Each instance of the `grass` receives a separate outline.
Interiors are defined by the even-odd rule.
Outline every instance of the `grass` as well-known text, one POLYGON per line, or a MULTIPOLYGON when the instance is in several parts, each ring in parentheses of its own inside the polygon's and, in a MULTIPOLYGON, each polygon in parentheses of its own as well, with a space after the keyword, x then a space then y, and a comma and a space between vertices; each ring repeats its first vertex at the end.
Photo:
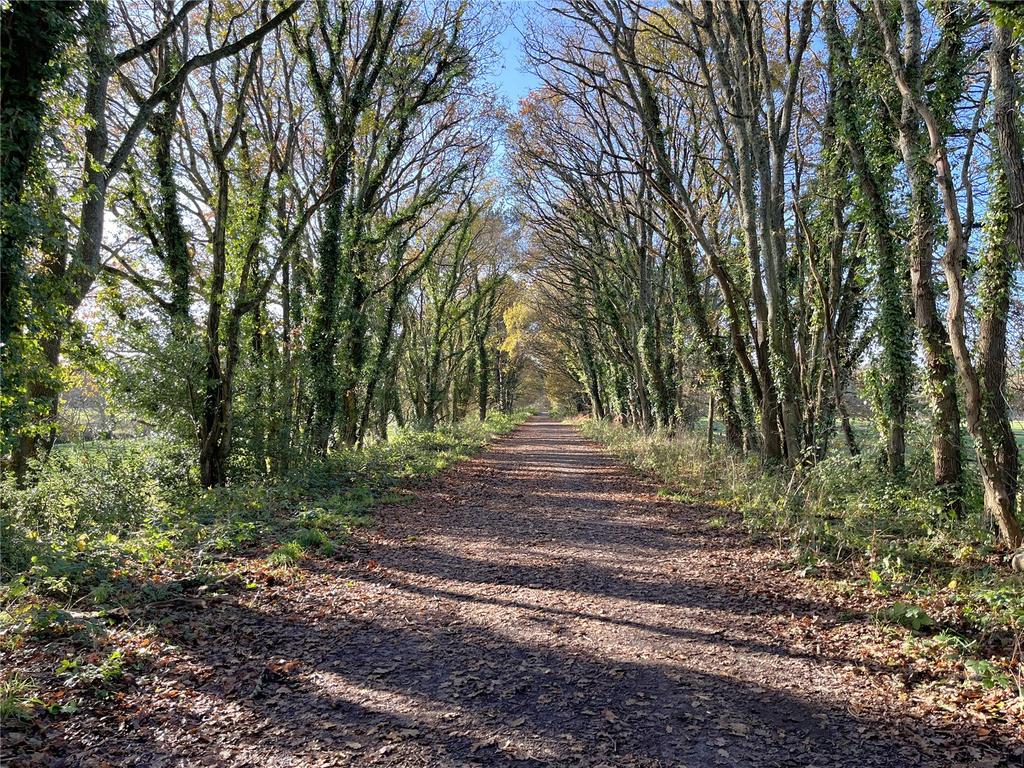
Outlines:
MULTIPOLYGON (((267 564, 272 567, 288 568, 294 566, 305 556, 314 551, 323 556, 329 557, 336 552, 336 543, 324 531, 318 528, 308 528, 300 527, 296 531, 293 539, 275 548, 267 557, 267 564)), ((367 515, 351 521, 351 525, 367 525, 372 521, 367 515)))
POLYGON ((274 567, 290 567, 296 564, 306 552, 305 547, 297 541, 291 541, 278 547, 268 556, 267 560, 268 564, 274 567))
POLYGON ((32 717, 37 702, 32 685, 29 680, 21 676, 18 672, 14 672, 7 679, 0 681, 0 721, 9 722, 13 719, 27 720, 32 717))
MULTIPOLYGON (((862 456, 834 455, 812 467, 793 472, 766 469, 756 458, 739 456, 716 443, 709 453, 702 430, 675 435, 645 434, 609 422, 585 419, 578 423, 583 434, 600 442, 629 463, 663 482, 662 495, 676 500, 741 511, 744 530, 756 538, 767 538, 790 554, 793 565, 811 574, 827 563, 837 567, 853 581, 891 603, 877 619, 927 634, 943 633, 963 639, 977 653, 1012 657, 1014 638, 1024 637, 1024 578, 1010 572, 993 531, 981 523, 982 496, 976 477, 970 475, 964 501, 967 512, 959 518, 950 514, 942 498, 932 489, 928 436, 923 429, 911 434, 907 480, 895 483, 879 470, 877 448, 865 442, 862 456)), ((726 527, 727 517, 714 515, 705 524, 712 528, 726 527)), ((987 679, 1003 679, 993 672, 987 679)))

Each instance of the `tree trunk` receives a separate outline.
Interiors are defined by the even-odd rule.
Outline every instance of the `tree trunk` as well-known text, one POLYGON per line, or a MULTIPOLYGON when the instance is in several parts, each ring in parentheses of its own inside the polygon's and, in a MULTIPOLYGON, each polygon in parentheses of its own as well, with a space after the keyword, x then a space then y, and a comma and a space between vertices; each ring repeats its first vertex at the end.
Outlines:
POLYGON ((486 419, 487 415, 489 395, 489 385, 490 371, 487 348, 486 347, 486 338, 481 335, 477 335, 477 363, 478 367, 477 376, 478 412, 479 420, 482 422, 486 419))
MULTIPOLYGON (((277 444, 278 476, 285 476, 289 472, 292 436, 292 426, 294 406, 293 394, 295 387, 292 359, 292 291, 290 258, 282 264, 281 283, 282 305, 282 376, 280 406, 282 412, 277 444)), ((285 220, 282 214, 283 204, 279 208, 279 221, 285 220)))
MULTIPOLYGON (((0 204, 3 225, 0 230, 0 348, 6 350, 12 331, 20 325, 15 306, 15 289, 23 282, 24 258, 31 227, 31 213, 26 210, 22 195, 30 164, 41 136, 46 105, 43 93, 48 83, 63 73, 57 58, 62 47, 71 40, 75 29, 73 20, 81 4, 77 1, 58 3, 36 1, 5 5, 0 23, 0 80, 3 84, 3 102, 2 107, 4 134, 0 143, 0 204)), ((6 389, 11 387, 12 369, 5 365, 6 389)))
MULTIPOLYGON (((854 89, 858 84, 846 38, 838 22, 834 0, 825 5, 825 24, 829 47, 836 130, 847 150, 860 192, 868 229, 875 242, 879 295, 879 335, 882 348, 882 394, 886 432, 886 456, 889 472, 898 477, 905 472, 906 419, 913 378, 912 342, 905 271, 893 239, 889 207, 875 173, 868 160, 859 116, 854 113, 854 89)), ((852 455, 857 455, 857 447, 845 410, 841 404, 841 394, 837 389, 836 394, 848 448, 852 455)), ((834 379, 838 380, 838 373, 831 358, 834 379)))
POLYGON ((1011 293, 1014 289, 1014 274, 1024 253, 1024 172, 1016 83, 1011 60, 1012 30, 996 22, 989 56, 994 110, 993 132, 999 160, 993 174, 992 192, 986 214, 989 220, 987 249, 982 258, 979 294, 983 297, 978 342, 979 388, 968 387, 968 425, 975 439, 985 492, 985 509, 998 526, 1003 542, 1011 549, 1019 548, 1024 541, 1017 513, 1019 486, 1019 455, 1006 396, 1007 322, 1011 293))
POLYGON ((229 385, 222 371, 218 348, 214 346, 208 353, 206 370, 207 386, 204 398, 199 464, 202 485, 207 488, 223 486, 227 481, 228 438, 230 426, 230 399, 229 385))
POLYGON ((713 449, 714 429, 715 403, 715 396, 711 392, 708 397, 707 424, 706 441, 707 445, 707 449, 710 453, 713 449))
POLYGON ((338 280, 341 240, 342 214, 340 200, 332 200, 327 206, 317 247, 319 266, 317 274, 316 294, 312 317, 312 330, 309 348, 313 418, 310 430, 310 445, 314 453, 321 455, 326 454, 335 422, 338 401, 337 376, 335 361, 338 329, 338 280))
MULTIPOLYGON (((924 346, 929 398, 932 410, 932 444, 934 479, 937 488, 945 491, 953 507, 959 508, 962 472, 960 413, 956 389, 956 372, 949 343, 949 337, 937 310, 932 276, 935 226, 933 198, 935 187, 921 178, 922 171, 920 167, 910 173, 912 189, 911 281, 915 319, 924 346)), ((905 153, 913 164, 923 164, 925 159, 915 156, 914 148, 908 146, 905 153)))
POLYGON ((911 189, 909 212, 911 221, 910 264, 914 316, 924 344, 929 397, 932 409, 932 439, 935 485, 944 491, 951 508, 958 511, 961 505, 962 473, 960 415, 956 389, 954 360, 948 326, 943 326, 936 307, 933 272, 935 233, 937 222, 935 204, 936 178, 929 166, 937 149, 938 136, 930 136, 923 113, 925 93, 921 41, 921 18, 916 0, 900 0, 904 29, 901 51, 890 18, 891 8, 884 7, 881 0, 873 0, 876 23, 884 39, 885 57, 901 95, 901 112, 895 120, 900 148, 911 189))
POLYGON ((352 447, 358 443, 361 414, 360 403, 360 389, 365 376, 366 352, 367 317, 365 305, 368 297, 368 288, 362 276, 364 270, 362 248, 354 248, 356 255, 353 271, 350 301, 346 311, 348 334, 344 347, 345 359, 341 361, 342 397, 340 420, 341 438, 345 445, 352 447))

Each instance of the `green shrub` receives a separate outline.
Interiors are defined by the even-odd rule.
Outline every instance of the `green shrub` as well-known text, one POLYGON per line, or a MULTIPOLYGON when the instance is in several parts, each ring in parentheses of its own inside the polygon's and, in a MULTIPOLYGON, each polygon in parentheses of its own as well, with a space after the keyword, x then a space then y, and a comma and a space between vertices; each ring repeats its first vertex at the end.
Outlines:
POLYGON ((222 557, 262 541, 288 541, 268 558, 273 564, 291 566, 308 550, 327 555, 357 527, 370 524, 369 508, 402 480, 429 475, 478 450, 495 436, 512 430, 528 413, 492 414, 483 422, 474 419, 432 430, 398 430, 390 441, 373 443, 361 449, 341 449, 320 460, 296 462, 293 471, 275 483, 263 478, 212 489, 201 489, 194 469, 196 462, 192 448, 160 438, 59 445, 44 464, 34 468, 33 483, 19 489, 9 476, 0 480, 0 602, 2 621, 26 631, 51 633, 64 624, 52 612, 70 601, 106 605, 167 598, 165 587, 152 581, 153 573, 172 571, 192 579, 214 580, 222 557))
POLYGON ((903 626, 914 631, 920 631, 935 626, 935 622, 920 606, 899 602, 895 603, 882 609, 878 613, 878 619, 903 626))
POLYGON ((167 509, 167 499, 189 484, 188 459, 180 450, 161 441, 148 439, 127 441, 105 441, 77 446, 57 446, 43 466, 36 469, 33 483, 22 489, 15 488, 13 477, 5 476, 0 482, 0 572, 5 581, 30 567, 32 556, 41 549, 72 552, 103 545, 104 541, 129 534, 160 518, 167 509))
POLYGON ((79 658, 65 658, 60 661, 55 671, 57 677, 63 680, 65 687, 72 688, 89 688, 102 697, 124 676, 124 658, 121 651, 115 650, 106 657, 98 662, 87 662, 79 658))
POLYGON ((986 659, 969 659, 963 662, 971 677, 981 683, 986 690, 996 687, 1011 688, 1013 682, 1010 676, 1003 671, 999 666, 986 659))

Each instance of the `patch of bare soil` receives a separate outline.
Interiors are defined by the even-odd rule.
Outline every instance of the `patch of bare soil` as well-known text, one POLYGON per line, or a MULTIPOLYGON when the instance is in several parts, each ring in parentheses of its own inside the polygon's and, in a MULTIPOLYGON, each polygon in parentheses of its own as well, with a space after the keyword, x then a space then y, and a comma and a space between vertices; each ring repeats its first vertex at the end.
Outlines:
POLYGON ((778 553, 750 546, 736 529, 708 527, 711 510, 671 502, 567 426, 537 417, 479 457, 411 490, 411 501, 379 509, 380 526, 348 561, 306 560, 293 574, 248 591, 240 587, 220 599, 162 609, 160 630, 137 660, 142 670, 114 698, 71 716, 49 718, 8 744, 5 764, 73 766, 810 766, 844 768, 1021 764, 1019 723, 983 727, 955 712, 926 707, 909 692, 901 672, 870 663, 858 648, 880 632, 867 615, 843 607, 823 588, 777 567, 778 553))

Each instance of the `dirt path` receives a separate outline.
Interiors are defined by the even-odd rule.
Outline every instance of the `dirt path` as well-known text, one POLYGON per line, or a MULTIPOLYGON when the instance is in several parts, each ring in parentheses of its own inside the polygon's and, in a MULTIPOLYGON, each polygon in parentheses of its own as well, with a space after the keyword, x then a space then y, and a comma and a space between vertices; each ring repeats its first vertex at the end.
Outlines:
POLYGON ((139 676, 123 700, 100 715, 73 718, 49 734, 65 765, 386 766, 846 766, 858 768, 964 764, 951 756, 964 735, 939 733, 911 715, 892 715, 899 702, 865 702, 855 680, 869 673, 856 660, 832 656, 815 638, 841 621, 831 608, 790 583, 773 584, 772 553, 738 546, 741 535, 706 525, 711 512, 660 499, 651 487, 564 425, 536 418, 482 455, 415 489, 413 501, 383 508, 379 530, 356 561, 307 561, 294 580, 208 602, 204 612, 182 613, 163 630, 160 643, 173 643, 172 660, 139 676), (899 736, 882 734, 881 717, 899 736))

